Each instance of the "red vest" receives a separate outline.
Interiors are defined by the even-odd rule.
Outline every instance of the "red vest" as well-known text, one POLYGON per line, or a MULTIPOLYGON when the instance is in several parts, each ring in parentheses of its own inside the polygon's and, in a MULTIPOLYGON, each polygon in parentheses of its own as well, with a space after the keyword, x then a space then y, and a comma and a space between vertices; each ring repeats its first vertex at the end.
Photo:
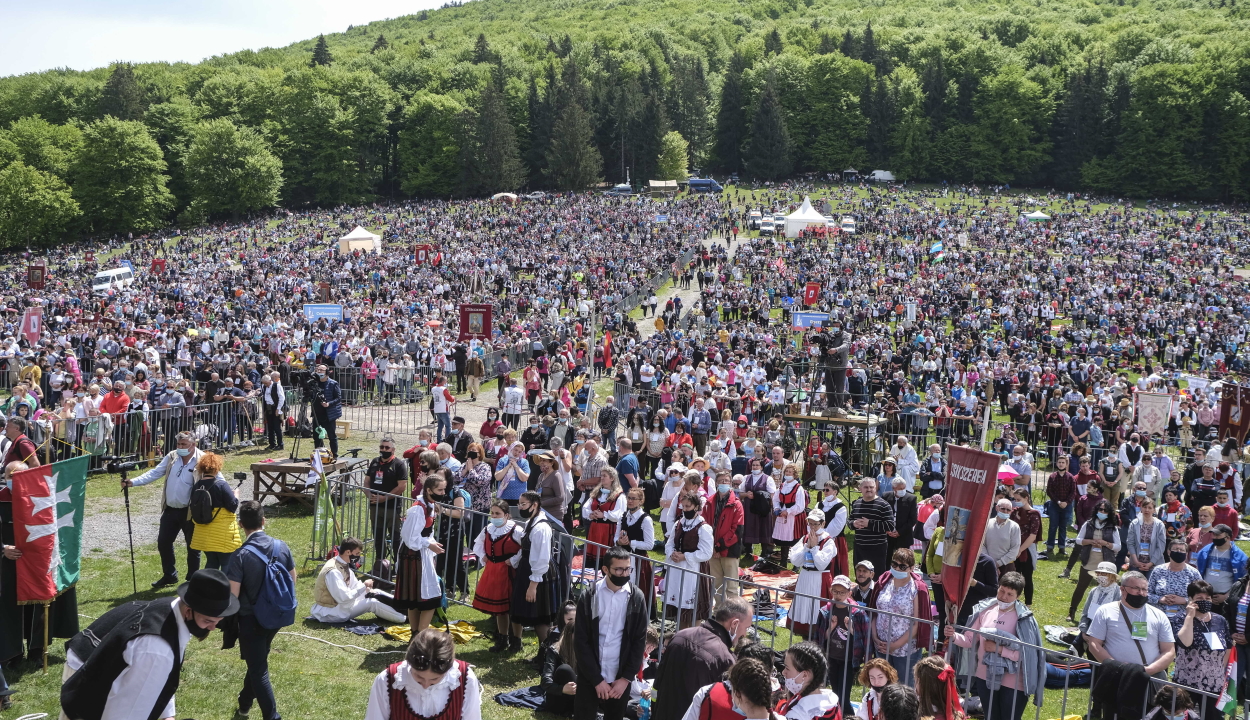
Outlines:
MULTIPOLYGON (((614 510, 618 499, 622 493, 611 494, 606 500, 600 501, 598 491, 591 501, 591 511, 600 511, 606 513, 614 510)), ((612 522, 604 518, 592 521, 607 523, 612 522)))
POLYGON ((425 523, 423 529, 428 530, 434 526, 434 519, 433 515, 423 499, 418 498, 414 500, 414 502, 410 509, 420 506, 422 508, 425 515, 425 523))
POLYGON ((733 703, 731 694, 724 681, 713 683, 702 703, 698 720, 742 720, 745 716, 733 711, 733 703))
MULTIPOLYGON (((803 698, 800 696, 796 696, 786 700, 780 700, 775 708, 775 712, 784 718, 790 709, 791 709, 803 698)), ((840 705, 836 705, 822 714, 813 718, 813 720, 842 720, 842 714, 840 705)))
POLYGON ((394 685, 394 681, 400 663, 389 665, 387 672, 387 684, 390 706, 390 720, 458 720, 462 717, 468 671, 468 666, 465 661, 456 659, 456 664, 460 672, 460 683, 450 694, 447 703, 442 712, 435 716, 429 717, 417 715, 408 705, 405 692, 394 685))

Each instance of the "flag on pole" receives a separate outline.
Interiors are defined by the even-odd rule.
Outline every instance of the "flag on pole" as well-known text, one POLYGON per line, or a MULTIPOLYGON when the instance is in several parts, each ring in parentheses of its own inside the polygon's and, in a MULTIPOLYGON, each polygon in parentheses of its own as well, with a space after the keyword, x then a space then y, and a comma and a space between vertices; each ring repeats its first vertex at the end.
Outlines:
POLYGON ((603 353, 605 368, 610 369, 613 367, 613 363, 611 353, 611 334, 610 331, 605 332, 603 343, 603 353))
POLYGON ((814 305, 819 301, 820 283, 814 282, 809 282, 805 284, 804 300, 804 304, 808 306, 814 305))
POLYGON ((932 244, 930 250, 930 254, 935 254, 943 252, 944 246, 942 241, 937 241, 932 244))
POLYGON ((15 546, 23 553, 17 564, 16 594, 18 603, 47 603, 77 583, 80 575, 81 537, 87 470, 91 457, 83 456, 14 473, 12 487, 15 546))
POLYGON ((1226 672, 1226 681, 1224 689, 1217 703, 1221 711, 1230 717, 1234 717, 1237 709, 1237 689, 1236 684, 1237 650, 1235 646, 1230 650, 1226 672))
POLYGON ((959 608, 963 601, 976 563, 990 512, 1000 458, 994 454, 951 444, 947 449, 946 518, 942 573, 942 581, 948 608, 959 608))
POLYGON ((311 486, 318 483, 325 473, 323 463, 321 457, 321 448, 315 448, 311 454, 309 471, 306 477, 306 486, 311 486))

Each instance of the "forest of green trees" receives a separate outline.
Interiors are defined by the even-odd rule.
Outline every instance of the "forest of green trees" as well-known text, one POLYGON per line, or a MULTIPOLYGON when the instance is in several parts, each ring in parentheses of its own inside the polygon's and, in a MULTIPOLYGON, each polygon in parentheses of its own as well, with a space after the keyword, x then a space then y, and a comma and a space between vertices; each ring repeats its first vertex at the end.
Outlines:
POLYGON ((602 181, 645 180, 680 172, 683 146, 691 169, 766 181, 813 171, 890 169, 899 179, 1046 186, 1119 195, 1245 201, 1250 192, 1250 0, 528 0, 478 0, 357 27, 283 48, 239 52, 193 64, 124 64, 84 72, 57 70, 0 79, 0 244, 43 242, 70 235, 133 232, 244 214, 272 207, 335 206, 382 198, 475 196, 521 189, 579 190, 602 181))

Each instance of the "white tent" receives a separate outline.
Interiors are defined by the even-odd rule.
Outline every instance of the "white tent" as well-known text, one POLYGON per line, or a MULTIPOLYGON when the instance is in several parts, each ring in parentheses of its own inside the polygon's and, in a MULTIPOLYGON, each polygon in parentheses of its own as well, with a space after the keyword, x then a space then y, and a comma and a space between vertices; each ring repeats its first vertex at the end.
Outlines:
POLYGON ((813 208, 809 197, 805 197, 800 208, 785 218, 785 236, 789 238, 798 237, 800 231, 814 225, 824 227, 827 221, 825 217, 813 208))
POLYGON ((358 225, 353 231, 339 240, 339 249, 341 253, 348 254, 356 251, 371 252, 378 254, 382 253, 382 240, 380 236, 366 230, 358 225))
POLYGON ((1036 222, 1047 221, 1051 219, 1051 217, 1040 211, 1035 211, 1024 215, 1026 220, 1036 222))

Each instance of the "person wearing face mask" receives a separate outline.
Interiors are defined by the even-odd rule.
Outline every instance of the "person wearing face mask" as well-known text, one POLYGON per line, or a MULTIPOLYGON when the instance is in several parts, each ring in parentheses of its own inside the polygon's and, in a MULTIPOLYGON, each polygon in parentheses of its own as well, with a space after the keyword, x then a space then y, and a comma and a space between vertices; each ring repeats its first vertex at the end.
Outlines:
POLYGON ((791 464, 782 469, 782 475, 777 492, 773 494, 773 511, 776 516, 772 536, 774 544, 781 548, 783 558, 787 556, 790 548, 806 534, 805 518, 808 502, 808 494, 798 479, 797 468, 791 464))
POLYGON ((318 573, 314 586, 314 603, 310 614, 316 621, 331 623, 340 623, 370 613, 390 623, 404 623, 407 617, 386 603, 392 598, 391 594, 376 590, 372 579, 359 580, 354 572, 359 569, 364 547, 362 541, 348 536, 338 545, 338 553, 324 564, 318 573))
POLYGON ((1167 563, 1156 565, 1149 575, 1149 590, 1148 599, 1151 604, 1159 607, 1170 618, 1183 615, 1187 589, 1192 582, 1202 579, 1202 575, 1193 565, 1187 564, 1188 552, 1186 541, 1182 538, 1174 538, 1167 543, 1167 563))
POLYGON ((668 615, 678 612, 678 628, 692 627, 697 620, 705 619, 712 599, 709 561, 714 552, 715 542, 712 528, 700 514, 704 502, 697 494, 687 491, 680 498, 682 515, 674 525, 666 543, 665 558, 667 564, 664 603, 668 615))
POLYGON ((476 584, 472 607, 495 617, 497 628, 490 652, 517 652, 522 648, 520 632, 512 633, 509 620, 509 613, 514 571, 509 561, 521 551, 521 545, 514 536, 517 525, 510 517, 510 507, 505 500, 496 500, 491 503, 488 523, 474 539, 473 552, 485 564, 476 584))
POLYGON ((943 632, 959 648, 974 649, 973 653, 957 652, 952 658, 952 664, 963 675, 972 677, 971 689, 981 700, 986 720, 1020 720, 1031 695, 1036 705, 1041 706, 1047 667, 1037 622, 1030 608, 1018 599, 1025 586, 1025 578, 1017 572, 1006 572, 1000 579, 996 598, 983 600, 975 606, 966 627, 974 632, 961 632, 953 625, 947 625, 943 632), (1027 643, 1037 647, 1028 647, 1012 641, 1027 643))
POLYGON ((744 509, 732 487, 729 472, 719 472, 716 477, 716 493, 704 503, 703 517, 713 530, 714 542, 714 552, 708 562, 713 578, 713 591, 716 596, 735 596, 739 594, 739 586, 737 582, 744 527, 744 509))
POLYGON ((743 480, 739 497, 744 506, 743 550, 747 553, 753 553, 755 544, 761 544, 760 558, 766 557, 772 553, 775 518, 772 499, 777 491, 776 483, 771 476, 763 472, 763 460, 753 457, 748 464, 750 472, 743 480))
POLYGON ((152 584, 153 589, 176 584, 178 580, 173 544, 179 533, 183 535, 188 548, 187 561, 187 577, 200 568, 201 556, 200 551, 190 548, 195 527, 190 517, 189 508, 196 467, 204 453, 197 448, 193 433, 184 431, 176 437, 177 448, 164 456, 157 465, 137 477, 121 481, 124 487, 141 487, 161 477, 165 480, 162 492, 162 512, 159 522, 157 542, 163 573, 162 577, 152 584))
POLYGON ((884 720, 882 709, 882 693, 887 687, 898 683, 899 678, 895 669, 883 658, 877 658, 869 659, 859 672, 858 677, 859 684, 866 688, 855 715, 862 720, 884 720))
POLYGON ((515 569, 510 604, 514 635, 520 635, 522 626, 533 627, 539 639, 539 651, 530 664, 540 664, 545 656, 550 628, 568 594, 568 587, 571 577, 570 558, 565 556, 559 536, 564 530, 560 520, 542 509, 541 498, 537 492, 527 491, 519 499, 517 509, 525 523, 518 525, 514 535, 522 550, 509 561, 515 569))
POLYGON ((893 511, 895 520, 895 527, 893 531, 887 532, 887 547, 890 554, 900 548, 911 548, 914 542, 914 531, 918 512, 916 496, 908 490, 908 483, 903 477, 895 477, 892 482, 891 491, 884 493, 881 499, 890 505, 893 511))
POLYGON ((1194 564, 1204 580, 1213 587, 1213 599, 1218 612, 1223 612, 1223 605, 1232 586, 1247 575, 1247 555, 1232 540, 1232 530, 1225 524, 1217 524, 1212 527, 1211 544, 1198 551, 1193 558, 1194 564))
POLYGON ((645 494, 641 488, 634 488, 626 493, 626 511, 620 518, 616 540, 617 546, 624 547, 634 555, 632 577, 634 584, 643 591, 650 613, 653 606, 655 592, 653 568, 649 555, 655 544, 655 534, 652 518, 646 512, 643 506, 645 494))
POLYGON ((785 693, 777 708, 777 713, 788 720, 818 720, 833 717, 840 712, 839 698, 833 691, 822 687, 828 672, 826 658, 816 643, 805 641, 792 646, 786 651, 782 676, 785 693))
POLYGON ((1120 496, 1128 486, 1129 480, 1136 468, 1143 463, 1150 464, 1150 458, 1144 446, 1140 445, 1140 436, 1134 432, 1130 437, 1128 442, 1121 445, 1117 456, 1119 472, 1116 481, 1108 490, 1108 497, 1114 503, 1118 501, 1120 496))
POLYGON ((423 489, 406 513, 401 530, 402 543, 399 554, 394 608, 406 612, 414 632, 419 632, 428 626, 436 609, 442 604, 442 592, 434 556, 444 552, 444 547, 433 539, 436 503, 447 502, 447 482, 440 472, 425 477, 423 489))
POLYGON ((877 653, 883 655, 907 682, 911 679, 911 668, 919 658, 922 648, 929 647, 933 627, 927 623, 916 623, 909 619, 931 620, 932 605, 927 584, 915 567, 915 553, 909 549, 899 549, 890 558, 889 572, 880 575, 868 605, 891 615, 879 614, 872 624, 872 640, 877 653))
POLYGON ((1086 639, 1091 654, 1099 663, 1109 660, 1142 665, 1146 674, 1164 680, 1164 672, 1175 657, 1175 636, 1170 622, 1161 610, 1148 604, 1147 579, 1138 571, 1128 571, 1121 579, 1122 598, 1120 603, 1104 605, 1093 613, 1086 639))
POLYGON ((1068 618, 1075 618, 1078 606, 1092 580, 1092 576, 1101 562, 1113 562, 1120 549, 1120 536, 1118 532, 1118 518, 1109 500, 1103 498, 1095 507, 1094 516, 1082 526, 1078 533, 1076 543, 1080 550, 1079 555, 1082 571, 1078 578, 1077 585, 1070 602, 1068 618))
POLYGON ((577 685, 574 702, 574 717, 591 718, 601 711, 604 720, 621 720, 630 697, 630 682, 642 669, 649 615, 645 598, 641 589, 631 583, 632 554, 623 547, 615 546, 606 551, 603 556, 605 576, 590 586, 578 599, 575 623, 575 645, 577 685))
POLYGON ((735 660, 731 650, 750 629, 753 615, 752 606, 742 597, 729 597, 722 600, 713 611, 711 617, 695 626, 677 631, 661 657, 654 689, 657 699, 652 708, 652 720, 679 720, 685 716, 698 690, 719 681, 735 660))
POLYGON ((685 465, 675 462, 666 469, 665 483, 662 489, 660 503, 661 511, 659 520, 666 535, 671 533, 672 526, 680 515, 680 495, 684 484, 683 477, 686 470, 685 465))
POLYGON ((317 396, 311 404, 316 425, 324 429, 329 440, 331 453, 338 458, 338 441, 335 421, 342 416, 342 393, 338 382, 328 376, 328 367, 322 364, 315 367, 315 375, 312 381, 318 391, 317 396))
POLYGON ((845 535, 849 514, 849 509, 842 501, 837 492, 837 485, 833 480, 824 481, 821 495, 817 505, 824 515, 826 523, 825 530, 833 538, 838 550, 830 570, 836 575, 848 575, 850 559, 848 546, 845 535))
POLYGON ((66 660, 60 699, 63 716, 75 718, 171 718, 176 716, 175 696, 191 636, 204 641, 222 619, 239 611, 241 601, 231 593, 230 581, 219 570, 202 570, 178 588, 177 597, 124 603, 105 613, 66 643, 66 660))
POLYGON ((627 501, 615 468, 605 467, 600 471, 599 486, 591 491, 589 500, 583 504, 582 517, 589 525, 585 555, 587 562, 593 566, 593 560, 606 550, 606 546, 614 545, 619 532, 618 525, 627 507, 627 501))
POLYGON ((440 630, 428 629, 414 634, 404 660, 391 665, 379 673, 372 684, 364 720, 403 720, 407 718, 426 718, 430 720, 482 720, 481 705, 482 687, 471 666, 466 662, 455 657, 455 644, 451 635, 440 630))
POLYGON ((1221 489, 1216 494, 1216 501, 1214 507, 1214 523, 1228 525, 1232 530, 1232 538, 1235 542, 1239 538, 1240 516, 1234 505, 1230 500, 1230 491, 1221 489))
POLYGON ((993 557, 1001 573, 1015 570, 1014 563, 1021 550, 1021 527, 1010 518, 1013 507, 1011 500, 1005 498, 997 501, 995 506, 996 514, 987 524, 984 532, 983 547, 986 553, 993 557))
MULTIPOLYGON (((1046 544, 1046 553, 1048 557, 1058 545, 1058 557, 1065 557, 1067 544, 1067 530, 1076 501, 1082 492, 1078 492, 1077 479, 1069 471, 1069 461, 1067 455, 1060 455, 1056 461, 1056 470, 1048 477, 1046 485, 1047 502, 1046 507, 1049 526, 1046 544)), ((1088 462, 1082 466, 1088 468, 1088 462)))
POLYGON ((1227 619, 1213 606, 1214 590, 1206 581, 1196 581, 1187 588, 1188 601, 1184 613, 1171 617, 1171 626, 1177 642, 1177 653, 1173 681, 1182 685, 1209 693, 1214 696, 1201 696, 1200 717, 1209 720, 1221 720, 1223 716, 1219 709, 1219 696, 1224 690, 1225 674, 1232 645, 1232 637, 1227 619))
POLYGON ((942 446, 935 443, 929 447, 929 453, 919 470, 919 478, 921 482, 921 496, 925 499, 942 492, 944 488, 945 464, 942 455, 942 446))
POLYGON ((1147 575, 1157 566, 1162 564, 1165 560, 1167 540, 1166 524, 1155 516, 1156 507, 1154 501, 1147 497, 1138 497, 1138 514, 1129 524, 1122 540, 1122 546, 1127 555, 1129 566, 1147 575))

